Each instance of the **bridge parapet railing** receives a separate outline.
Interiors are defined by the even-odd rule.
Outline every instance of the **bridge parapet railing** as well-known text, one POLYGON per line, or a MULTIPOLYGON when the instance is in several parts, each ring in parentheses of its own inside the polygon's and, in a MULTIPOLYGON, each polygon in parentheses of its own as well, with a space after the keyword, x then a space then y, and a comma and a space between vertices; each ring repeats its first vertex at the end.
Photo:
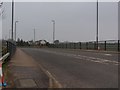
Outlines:
POLYGON ((65 42, 67 43, 63 42, 55 44, 50 44, 49 47, 52 48, 57 48, 72 49, 83 49, 98 50, 103 50, 107 51, 105 50, 110 51, 120 51, 120 40, 107 40, 103 41, 98 41, 98 48, 96 47, 97 45, 96 41, 84 42, 65 42))
POLYGON ((7 40, 9 41, 3 41, 2 44, 2 56, 3 56, 8 53, 9 53, 9 57, 5 59, 7 60, 4 61, 8 61, 12 56, 15 52, 16 50, 16 43, 13 41, 7 40))

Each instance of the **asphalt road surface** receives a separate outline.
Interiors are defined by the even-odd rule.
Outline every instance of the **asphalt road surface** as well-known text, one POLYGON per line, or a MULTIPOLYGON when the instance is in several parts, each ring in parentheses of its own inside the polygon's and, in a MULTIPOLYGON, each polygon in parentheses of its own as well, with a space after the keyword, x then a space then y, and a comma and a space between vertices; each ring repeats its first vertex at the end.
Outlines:
POLYGON ((55 77, 64 88, 118 88, 118 55, 117 53, 103 52, 88 51, 80 50, 75 50, 57 49, 47 49, 29 48, 21 48, 23 51, 34 58, 34 60, 40 64, 46 69, 55 77))

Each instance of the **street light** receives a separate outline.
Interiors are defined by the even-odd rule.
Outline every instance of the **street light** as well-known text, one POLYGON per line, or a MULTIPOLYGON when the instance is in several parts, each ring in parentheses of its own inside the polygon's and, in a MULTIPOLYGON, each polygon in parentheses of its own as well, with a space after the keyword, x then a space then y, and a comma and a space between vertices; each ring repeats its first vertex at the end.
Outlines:
POLYGON ((55 20, 52 20, 53 24, 53 44, 55 40, 55 20))
POLYGON ((35 27, 34 29, 34 44, 35 42, 35 27))
POLYGON ((20 21, 15 21, 15 42, 16 40, 16 24, 20 21))
POLYGON ((99 9, 98 6, 98 0, 97 1, 97 19, 96 23, 97 21, 96 26, 96 48, 98 51, 98 34, 99 26, 98 15, 99 15, 98 10, 99 9))
POLYGON ((12 27, 11 30, 12 28, 11 36, 12 41, 13 39, 13 32, 14 20, 14 0, 12 0, 12 27))

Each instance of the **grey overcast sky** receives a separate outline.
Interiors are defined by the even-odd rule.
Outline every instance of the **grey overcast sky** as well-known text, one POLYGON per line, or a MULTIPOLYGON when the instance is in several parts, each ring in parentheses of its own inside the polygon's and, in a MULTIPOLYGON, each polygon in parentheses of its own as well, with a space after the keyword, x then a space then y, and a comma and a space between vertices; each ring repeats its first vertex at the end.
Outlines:
MULTIPOLYGON (((55 20, 56 24, 55 40, 56 39, 62 41, 94 41, 96 38, 96 2, 16 2, 15 5, 15 16, 14 20, 18 20, 19 21, 17 24, 17 38, 21 38, 25 40, 33 40, 33 30, 35 27, 36 31, 36 40, 39 40, 44 39, 50 42, 52 42, 52 33, 53 29, 52 28, 52 24, 51 20, 55 20)), ((100 2, 99 5, 99 40, 113 40, 118 39, 118 9, 117 2, 100 2)), ((12 32, 10 32, 11 26, 11 4, 10 2, 6 2, 5 4, 4 2, 4 8, 5 12, 4 13, 2 22, 3 26, 3 33, 2 31, 3 38, 8 38, 11 36, 8 34, 12 32)))

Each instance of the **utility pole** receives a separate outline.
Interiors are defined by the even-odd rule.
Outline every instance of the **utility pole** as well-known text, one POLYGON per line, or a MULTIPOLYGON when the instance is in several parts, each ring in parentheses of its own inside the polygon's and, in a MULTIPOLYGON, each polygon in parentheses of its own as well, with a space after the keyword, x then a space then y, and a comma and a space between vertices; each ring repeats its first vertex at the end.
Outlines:
POLYGON ((99 16, 98 8, 99 10, 98 4, 98 0, 97 1, 97 15, 96 13, 97 17, 97 19, 96 23, 97 21, 96 26, 96 48, 98 51, 98 36, 99 24, 99 19, 98 14, 99 16))
POLYGON ((55 40, 55 20, 52 20, 53 24, 53 44, 55 40))
POLYGON ((13 39, 13 33, 14 21, 14 0, 12 0, 12 27, 11 30, 12 28, 11 36, 12 41, 13 39))
POLYGON ((16 40, 16 24, 20 21, 15 21, 15 42, 16 40))
POLYGON ((118 40, 120 40, 120 0, 118 3, 118 40))

